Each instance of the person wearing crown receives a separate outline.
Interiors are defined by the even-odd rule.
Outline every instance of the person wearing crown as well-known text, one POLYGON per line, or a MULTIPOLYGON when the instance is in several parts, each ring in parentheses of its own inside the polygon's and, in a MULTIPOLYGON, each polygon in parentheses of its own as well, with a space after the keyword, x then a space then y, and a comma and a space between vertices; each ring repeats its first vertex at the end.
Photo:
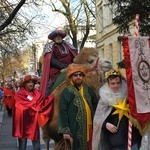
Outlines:
MULTIPOLYGON (((117 109, 113 107, 113 105, 117 105, 117 101, 115 100, 120 100, 120 102, 124 102, 122 101, 127 98, 127 86, 126 82, 122 78, 122 76, 120 72, 114 69, 113 69, 107 73, 107 83, 106 83, 99 89, 100 98, 96 111, 94 118, 93 125, 93 133, 92 146, 92 150, 127 150, 128 140, 128 119, 124 114, 123 116, 119 122, 118 114, 113 114, 116 110, 117 109)), ((132 126, 132 150, 139 150, 140 148, 141 140, 141 136, 139 132, 136 127, 132 126)))
MULTIPOLYGON (((60 74, 60 70, 65 68, 69 66, 68 65, 72 63, 77 53, 76 49, 69 43, 64 40, 63 40, 67 34, 64 31, 60 30, 55 30, 48 35, 48 39, 52 40, 52 42, 46 44, 44 48, 43 54, 44 58, 44 63, 43 67, 41 80, 40 85, 40 90, 42 93, 44 97, 49 95, 51 92, 52 87, 55 82, 57 78, 60 74)), ((64 78, 65 80, 65 77, 64 78)))

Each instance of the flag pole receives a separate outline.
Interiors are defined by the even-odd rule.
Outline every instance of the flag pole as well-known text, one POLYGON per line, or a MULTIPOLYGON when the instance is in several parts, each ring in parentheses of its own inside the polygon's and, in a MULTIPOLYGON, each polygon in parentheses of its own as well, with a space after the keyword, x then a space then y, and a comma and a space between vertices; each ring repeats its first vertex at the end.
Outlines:
POLYGON ((134 23, 135 29, 134 36, 138 36, 139 34, 139 27, 138 23, 139 19, 139 14, 136 14, 135 19, 135 25, 134 23))
MULTIPOLYGON (((131 150, 132 146, 132 124, 130 120, 128 122, 128 150, 131 150)), ((134 36, 138 36, 139 34, 139 27, 138 23, 139 19, 139 14, 136 14, 135 19, 135 24, 134 22, 135 29, 134 36)))

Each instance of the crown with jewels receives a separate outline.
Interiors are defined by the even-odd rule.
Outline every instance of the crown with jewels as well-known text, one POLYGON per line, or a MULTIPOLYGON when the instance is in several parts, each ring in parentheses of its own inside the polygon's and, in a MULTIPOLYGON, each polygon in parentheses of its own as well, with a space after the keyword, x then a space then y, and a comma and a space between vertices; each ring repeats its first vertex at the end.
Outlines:
POLYGON ((121 76, 121 74, 119 70, 111 69, 107 74, 107 78, 112 75, 117 75, 121 76))

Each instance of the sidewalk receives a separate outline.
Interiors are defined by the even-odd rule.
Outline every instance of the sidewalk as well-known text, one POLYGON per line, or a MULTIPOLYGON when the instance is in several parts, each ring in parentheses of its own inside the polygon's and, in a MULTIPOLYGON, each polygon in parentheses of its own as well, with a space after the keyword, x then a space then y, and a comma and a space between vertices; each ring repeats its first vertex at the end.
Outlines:
POLYGON ((1 123, 0 127, 1 125, 0 132, 0 150, 17 150, 17 142, 16 138, 12 137, 12 128, 11 130, 12 124, 12 118, 9 118, 7 115, 7 114, 3 108, 0 112, 0 125, 1 123))
MULTIPOLYGON (((0 109, 0 150, 17 150, 18 147, 17 138, 13 137, 12 134, 12 118, 8 117, 6 110, 5 111, 3 107, 1 111, 0 109)), ((41 148, 41 150, 45 150, 45 144, 42 138, 41 131, 40 132, 41 148)), ((33 150, 32 148, 32 144, 30 140, 27 143, 27 150, 33 150)), ((54 143, 51 139, 50 146, 50 150, 52 150, 52 148, 54 144, 54 143)))

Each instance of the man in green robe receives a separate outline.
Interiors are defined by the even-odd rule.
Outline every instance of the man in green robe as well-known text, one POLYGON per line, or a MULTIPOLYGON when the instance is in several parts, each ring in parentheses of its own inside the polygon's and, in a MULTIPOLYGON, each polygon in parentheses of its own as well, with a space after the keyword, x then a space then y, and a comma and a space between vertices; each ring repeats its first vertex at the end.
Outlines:
POLYGON ((62 135, 63 139, 69 139, 67 140, 73 139, 73 150, 91 150, 92 130, 93 115, 94 115, 98 101, 95 93, 91 88, 84 84, 83 83, 83 79, 85 75, 85 73, 81 65, 76 64, 72 64, 69 68, 67 76, 70 80, 70 85, 65 88, 62 93, 60 98, 59 115, 59 129, 58 131, 60 135, 62 135))

